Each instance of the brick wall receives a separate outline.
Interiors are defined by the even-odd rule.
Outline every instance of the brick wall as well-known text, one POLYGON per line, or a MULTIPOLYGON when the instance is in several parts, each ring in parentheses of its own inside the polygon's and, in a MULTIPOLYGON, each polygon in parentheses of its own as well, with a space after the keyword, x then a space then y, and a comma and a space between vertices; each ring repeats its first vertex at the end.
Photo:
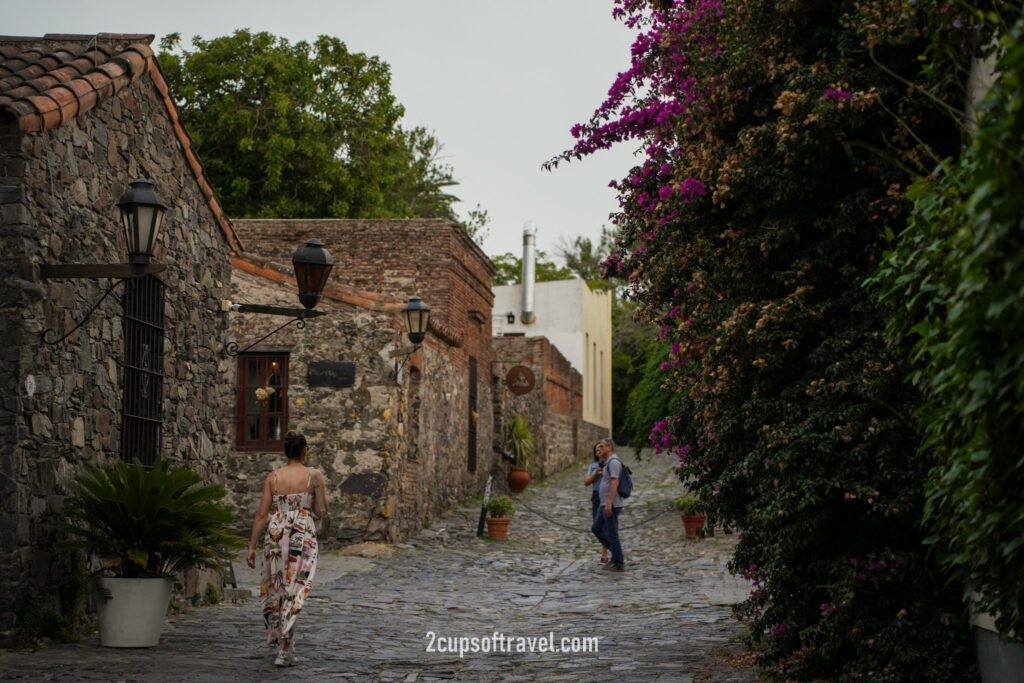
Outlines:
MULTIPOLYGON (((607 430, 582 420, 582 376, 545 337, 506 337, 493 339, 496 364, 494 383, 496 421, 508 420, 520 413, 527 417, 536 434, 536 450, 530 473, 536 478, 542 479, 560 471, 582 458, 592 457, 592 445, 597 439, 608 435, 607 430), (504 375, 512 366, 523 365, 530 367, 534 374, 536 382, 533 392, 520 396, 513 395, 504 385, 504 375)), ((503 482, 509 466, 505 460, 496 463, 495 478, 503 482)), ((495 444, 495 449, 501 450, 500 435, 495 444)))
POLYGON ((465 366, 472 355, 483 365, 490 363, 491 313, 493 298, 490 282, 495 270, 489 259, 457 224, 445 219, 345 220, 339 219, 253 219, 233 221, 234 227, 249 252, 289 265, 296 248, 306 240, 314 237, 321 240, 334 259, 332 281, 351 289, 372 292, 404 302, 412 295, 420 296, 431 308, 431 316, 451 328, 466 333, 461 349, 451 353, 452 361, 465 366))

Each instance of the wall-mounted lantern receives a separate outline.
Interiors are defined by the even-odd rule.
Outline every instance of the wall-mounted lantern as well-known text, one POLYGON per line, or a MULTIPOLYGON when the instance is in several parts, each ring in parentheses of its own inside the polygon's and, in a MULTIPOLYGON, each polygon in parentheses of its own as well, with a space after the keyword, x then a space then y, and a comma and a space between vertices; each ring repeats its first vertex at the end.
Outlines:
POLYGON ((292 260, 299 292, 299 299, 306 309, 313 309, 321 299, 322 292, 326 284, 333 266, 333 260, 330 254, 323 248, 324 244, 315 238, 309 240, 295 252, 292 260))
POLYGON ((133 274, 144 274, 145 268, 150 262, 167 207, 155 193, 153 182, 141 179, 132 182, 129 189, 119 198, 118 205, 120 209, 128 247, 129 261, 133 274))
POLYGON ((289 316, 293 318, 261 338, 240 350, 237 342, 229 342, 224 349, 229 355, 236 356, 247 351, 287 326, 295 323, 298 329, 304 329, 306 319, 326 315, 321 311, 313 310, 320 300, 333 266, 333 258, 318 239, 310 239, 294 253, 292 261, 295 273, 299 299, 305 308, 300 309, 256 304, 245 304, 224 302, 224 310, 257 314, 289 316))
POLYGON ((409 340, 415 345, 421 344, 426 334, 429 319, 430 307, 417 296, 413 296, 401 310, 409 340))
POLYGON ((404 358, 396 371, 400 376, 404 367, 413 353, 418 350, 424 339, 427 331, 430 311, 430 307, 417 296, 412 296, 401 311, 408 339, 414 346, 406 352, 404 358))
POLYGON ((42 342, 53 346, 67 338, 83 325, 100 304, 116 287, 129 279, 162 272, 167 268, 165 263, 151 263, 152 256, 167 207, 157 195, 152 182, 145 179, 139 179, 131 182, 129 188, 118 201, 128 254, 128 262, 117 264, 40 264, 38 273, 42 279, 92 279, 111 278, 116 280, 93 305, 84 318, 62 337, 51 341, 48 337, 57 332, 48 329, 42 333, 42 342))

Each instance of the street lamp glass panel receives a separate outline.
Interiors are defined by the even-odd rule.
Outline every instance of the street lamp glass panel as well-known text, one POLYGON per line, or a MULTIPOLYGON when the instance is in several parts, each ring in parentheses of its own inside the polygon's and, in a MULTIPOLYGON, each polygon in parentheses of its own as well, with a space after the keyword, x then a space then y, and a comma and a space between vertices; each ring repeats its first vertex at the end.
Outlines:
POLYGON ((429 319, 430 309, 418 296, 412 296, 402 310, 402 314, 404 319, 409 340, 414 344, 418 344, 422 342, 426 333, 429 319))
POLYGON ((323 248, 323 243, 316 239, 311 239, 298 249, 293 256, 293 263, 301 303, 308 309, 314 308, 320 300, 323 289, 326 284, 333 266, 333 259, 328 251, 323 248))
POLYGON ((152 181, 140 179, 132 182, 129 189, 120 197, 118 204, 121 212, 130 264, 137 265, 144 265, 149 263, 158 237, 166 207, 154 191, 152 181))

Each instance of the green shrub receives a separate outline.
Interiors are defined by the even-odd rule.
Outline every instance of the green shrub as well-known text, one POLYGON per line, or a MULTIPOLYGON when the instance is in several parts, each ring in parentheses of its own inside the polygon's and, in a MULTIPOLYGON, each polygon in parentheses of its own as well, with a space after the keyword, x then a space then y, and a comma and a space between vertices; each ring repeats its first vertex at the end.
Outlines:
POLYGON ((499 495, 490 499, 487 506, 489 516, 493 518, 505 518, 510 517, 515 514, 516 509, 512 499, 504 495, 499 495))
POLYGON ((694 515, 703 513, 703 509, 699 498, 692 496, 683 495, 676 498, 673 502, 675 508, 683 514, 690 515, 694 515))
POLYGON ((219 501, 227 493, 222 485, 201 485, 202 477, 186 467, 171 468, 171 462, 159 457, 149 470, 137 460, 133 465, 119 460, 100 467, 87 466, 71 484, 71 494, 65 504, 66 530, 73 546, 104 559, 105 569, 117 576, 128 578, 169 577, 186 568, 222 569, 222 562, 230 558, 235 550, 244 546, 244 542, 231 528, 234 518, 231 508, 219 501))
POLYGON ((506 442, 508 448, 515 456, 515 467, 521 469, 529 469, 535 446, 535 439, 528 420, 523 414, 517 414, 509 424, 506 442))
POLYGON ((978 607, 996 615, 996 625, 1004 636, 1024 633, 1024 480, 1021 444, 1024 440, 1024 295, 1024 195, 1021 191, 1024 91, 1024 20, 1019 14, 1001 40, 996 86, 980 104, 978 124, 970 144, 959 158, 949 158, 911 187, 908 194, 914 201, 913 216, 871 281, 874 293, 890 312, 888 334, 912 363, 911 381, 925 396, 919 422, 924 438, 921 455, 933 465, 927 485, 926 517, 933 534, 928 540, 950 574, 965 585, 965 593, 979 594, 978 607))

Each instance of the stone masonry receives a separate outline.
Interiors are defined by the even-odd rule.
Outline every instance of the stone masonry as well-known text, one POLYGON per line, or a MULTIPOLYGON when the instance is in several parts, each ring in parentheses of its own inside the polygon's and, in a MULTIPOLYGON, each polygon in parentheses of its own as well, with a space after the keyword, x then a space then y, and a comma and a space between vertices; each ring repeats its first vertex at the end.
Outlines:
MULTIPOLYGON (((493 460, 490 367, 490 278, 494 267, 456 224, 445 221, 242 220, 235 223, 250 249, 259 253, 265 277, 249 275, 235 268, 233 301, 295 306, 295 285, 280 285, 272 271, 285 274, 296 247, 314 236, 324 242, 336 262, 320 309, 329 314, 310 321, 304 330, 285 329, 256 348, 289 352, 289 427, 303 432, 310 440, 311 464, 323 469, 330 482, 329 496, 335 520, 331 542, 402 539, 482 489, 493 460), (431 307, 431 328, 421 349, 409 355, 410 345, 403 332, 398 311, 413 292, 422 296, 431 307), (311 361, 350 361, 356 364, 355 387, 325 389, 306 387, 307 364, 311 361), (411 262, 392 259, 396 244, 417 243, 420 263, 434 264, 429 274, 411 262), (370 284, 369 294, 355 289, 350 276, 364 261, 378 270, 374 281, 356 279, 357 284, 370 284), (408 357, 400 382, 396 367, 408 357), (476 368, 475 392, 470 387, 473 364, 476 368), (476 410, 471 407, 471 392, 476 394, 476 410), (470 454, 472 431, 477 438, 470 454)), ((278 453, 235 452, 231 455, 232 489, 239 507, 253 507, 267 469, 281 460, 278 453)), ((240 342, 256 339, 284 320, 232 313, 232 326, 240 342)))
MULTIPOLYGON (((231 402, 231 388, 220 373, 225 319, 217 303, 228 295, 232 233, 223 217, 214 213, 215 202, 197 178, 198 163, 189 151, 147 40, 97 36, 86 63, 111 60, 88 76, 69 82, 68 88, 84 83, 74 116, 40 123, 17 104, 0 104, 0 335, 0 383, 6 388, 0 413, 0 493, 3 521, 0 525, 0 593, 8 597, 0 607, 0 631, 13 626, 29 581, 40 595, 51 594, 67 566, 54 546, 50 525, 63 500, 64 484, 85 462, 97 463, 124 455, 120 441, 123 345, 120 291, 105 299, 83 327, 57 346, 42 345, 39 334, 47 328, 62 334, 83 318, 111 280, 39 279, 39 263, 118 263, 127 259, 116 201, 134 178, 150 178, 169 208, 154 260, 168 265, 159 277, 166 284, 162 454, 189 465, 213 481, 224 480, 227 426, 220 408, 231 402)), ((55 50, 55 63, 84 51, 90 36, 78 41, 0 41, 4 64, 23 64, 55 50)))

